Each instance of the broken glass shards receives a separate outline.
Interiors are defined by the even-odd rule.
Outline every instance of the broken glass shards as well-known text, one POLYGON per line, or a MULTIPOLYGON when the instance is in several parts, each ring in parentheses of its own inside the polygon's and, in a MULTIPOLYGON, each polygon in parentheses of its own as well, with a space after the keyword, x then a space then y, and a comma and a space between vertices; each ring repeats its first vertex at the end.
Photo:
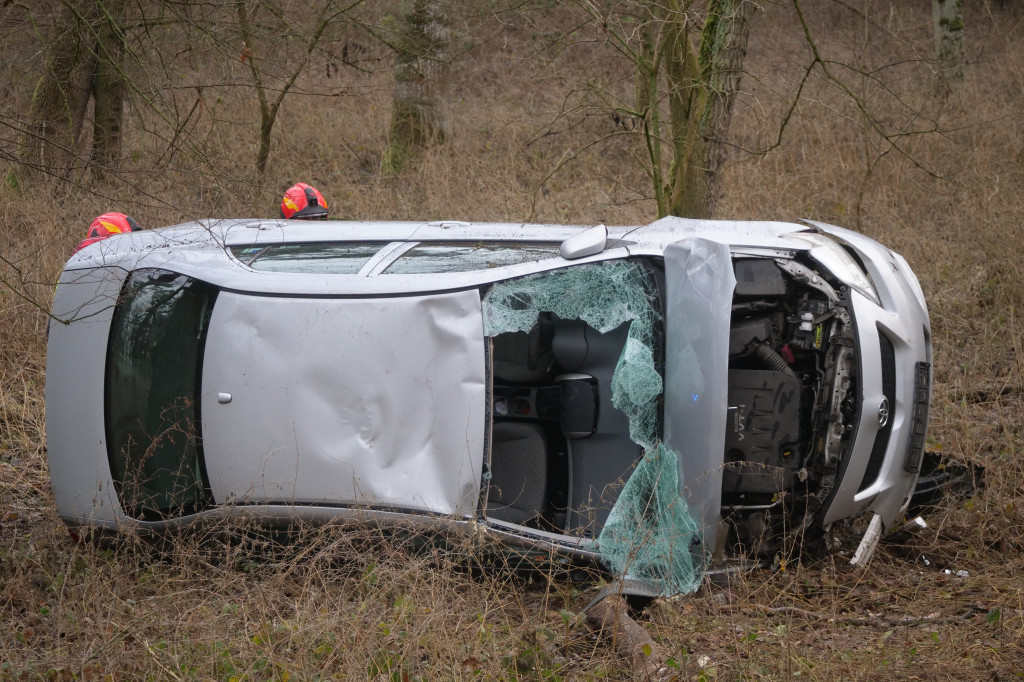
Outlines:
POLYGON ((517 331, 528 332, 536 322, 541 311, 551 313, 563 319, 580 319, 599 332, 605 333, 631 321, 626 344, 615 370, 612 383, 612 403, 629 417, 631 440, 648 449, 658 441, 658 399, 663 389, 661 377, 654 363, 654 324, 662 318, 654 299, 655 285, 649 273, 640 265, 625 260, 607 263, 587 264, 495 284, 483 299, 484 335, 493 337, 502 333, 517 331))
POLYGON ((679 457, 660 443, 659 402, 665 389, 656 362, 656 329, 662 320, 657 286, 651 273, 641 264, 627 260, 581 265, 495 284, 483 299, 484 333, 490 337, 509 332, 530 332, 541 313, 550 313, 564 320, 579 319, 603 335, 628 322, 628 334, 611 379, 611 403, 628 417, 630 440, 647 450, 624 485, 598 537, 599 553, 609 569, 622 577, 648 582, 666 595, 693 591, 701 583, 703 568, 698 569, 690 547, 699 528, 680 493, 679 457))
POLYGON ((598 538, 601 556, 616 575, 658 586, 663 596, 691 592, 699 588, 704 567, 696 568, 690 546, 699 529, 679 491, 678 457, 661 443, 647 451, 626 483, 598 538))

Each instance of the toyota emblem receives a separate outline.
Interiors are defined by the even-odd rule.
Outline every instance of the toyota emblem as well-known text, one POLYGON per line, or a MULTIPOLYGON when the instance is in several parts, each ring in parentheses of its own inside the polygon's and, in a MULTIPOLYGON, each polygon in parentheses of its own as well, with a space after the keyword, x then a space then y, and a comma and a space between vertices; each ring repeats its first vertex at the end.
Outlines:
POLYGON ((890 415, 890 407, 888 397, 883 397, 878 408, 878 422, 879 428, 884 428, 888 423, 890 415))

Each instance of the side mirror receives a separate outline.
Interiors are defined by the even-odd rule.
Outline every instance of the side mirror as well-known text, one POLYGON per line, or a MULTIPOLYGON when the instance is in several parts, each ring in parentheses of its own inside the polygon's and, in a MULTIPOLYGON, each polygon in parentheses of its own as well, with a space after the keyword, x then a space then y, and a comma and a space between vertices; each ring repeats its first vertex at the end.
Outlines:
POLYGON ((560 254, 564 259, 572 260, 600 253, 606 248, 607 240, 607 228, 602 224, 585 230, 570 237, 563 241, 560 246, 560 254))

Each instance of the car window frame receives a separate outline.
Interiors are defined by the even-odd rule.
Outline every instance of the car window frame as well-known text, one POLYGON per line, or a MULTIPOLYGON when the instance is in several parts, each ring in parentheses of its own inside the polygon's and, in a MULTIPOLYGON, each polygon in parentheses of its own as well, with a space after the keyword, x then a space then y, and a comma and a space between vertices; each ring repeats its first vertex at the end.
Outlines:
MULTIPOLYGON (((398 277, 405 276, 430 276, 482 272, 533 263, 539 263, 560 258, 559 243, 540 240, 504 240, 491 239, 487 240, 437 240, 410 242, 408 248, 404 249, 372 273, 374 276, 381 275, 398 277), (553 250, 549 256, 541 258, 532 258, 502 263, 492 266, 479 262, 473 263, 474 267, 451 270, 431 270, 419 272, 390 272, 391 268, 397 265, 413 251, 422 247, 441 247, 456 248, 460 246, 477 248, 486 247, 504 247, 509 250, 549 247, 553 250)), ((462 260, 457 255, 453 259, 462 260)))
MULTIPOLYGON (((302 242, 281 242, 265 244, 235 245, 226 247, 230 257, 249 270, 254 272, 343 276, 365 276, 367 272, 383 258, 393 252, 396 242, 380 240, 361 240, 359 241, 324 241, 302 242), (269 251, 276 249, 281 250, 290 247, 339 247, 343 245, 377 247, 373 254, 360 263, 358 268, 351 272, 337 272, 294 269, 266 269, 256 266, 261 257, 269 251), (249 259, 243 259, 238 251, 258 248, 256 255, 249 259)), ((276 262, 312 263, 318 260, 313 258, 297 258, 290 260, 281 260, 276 262)))
POLYGON ((456 276, 531 265, 560 259, 559 242, 535 240, 496 239, 474 240, 447 239, 443 240, 417 240, 395 241, 360 240, 295 242, 278 242, 263 245, 265 249, 320 244, 381 244, 380 249, 355 272, 315 272, 285 269, 265 270, 253 266, 251 261, 244 260, 235 252, 244 249, 260 248, 260 244, 232 245, 227 247, 227 254, 235 262, 249 271, 271 276, 278 274, 342 277, 374 278, 381 275, 392 277, 430 277, 452 275, 456 276), (484 264, 476 263, 472 268, 418 272, 386 272, 409 252, 422 246, 454 246, 459 245, 491 245, 528 248, 542 246, 550 246, 552 251, 549 257, 531 259, 488 267, 484 264))

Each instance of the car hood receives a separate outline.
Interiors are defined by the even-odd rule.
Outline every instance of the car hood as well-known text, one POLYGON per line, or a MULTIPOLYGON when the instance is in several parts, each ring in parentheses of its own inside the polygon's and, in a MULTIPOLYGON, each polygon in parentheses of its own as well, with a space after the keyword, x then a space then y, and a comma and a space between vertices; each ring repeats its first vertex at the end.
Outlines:
POLYGON ((692 238, 666 247, 665 445, 678 455, 680 484, 688 507, 703 535, 702 553, 707 554, 714 546, 720 526, 721 488, 728 402, 728 350, 732 294, 736 283, 728 246, 702 238, 692 238))

